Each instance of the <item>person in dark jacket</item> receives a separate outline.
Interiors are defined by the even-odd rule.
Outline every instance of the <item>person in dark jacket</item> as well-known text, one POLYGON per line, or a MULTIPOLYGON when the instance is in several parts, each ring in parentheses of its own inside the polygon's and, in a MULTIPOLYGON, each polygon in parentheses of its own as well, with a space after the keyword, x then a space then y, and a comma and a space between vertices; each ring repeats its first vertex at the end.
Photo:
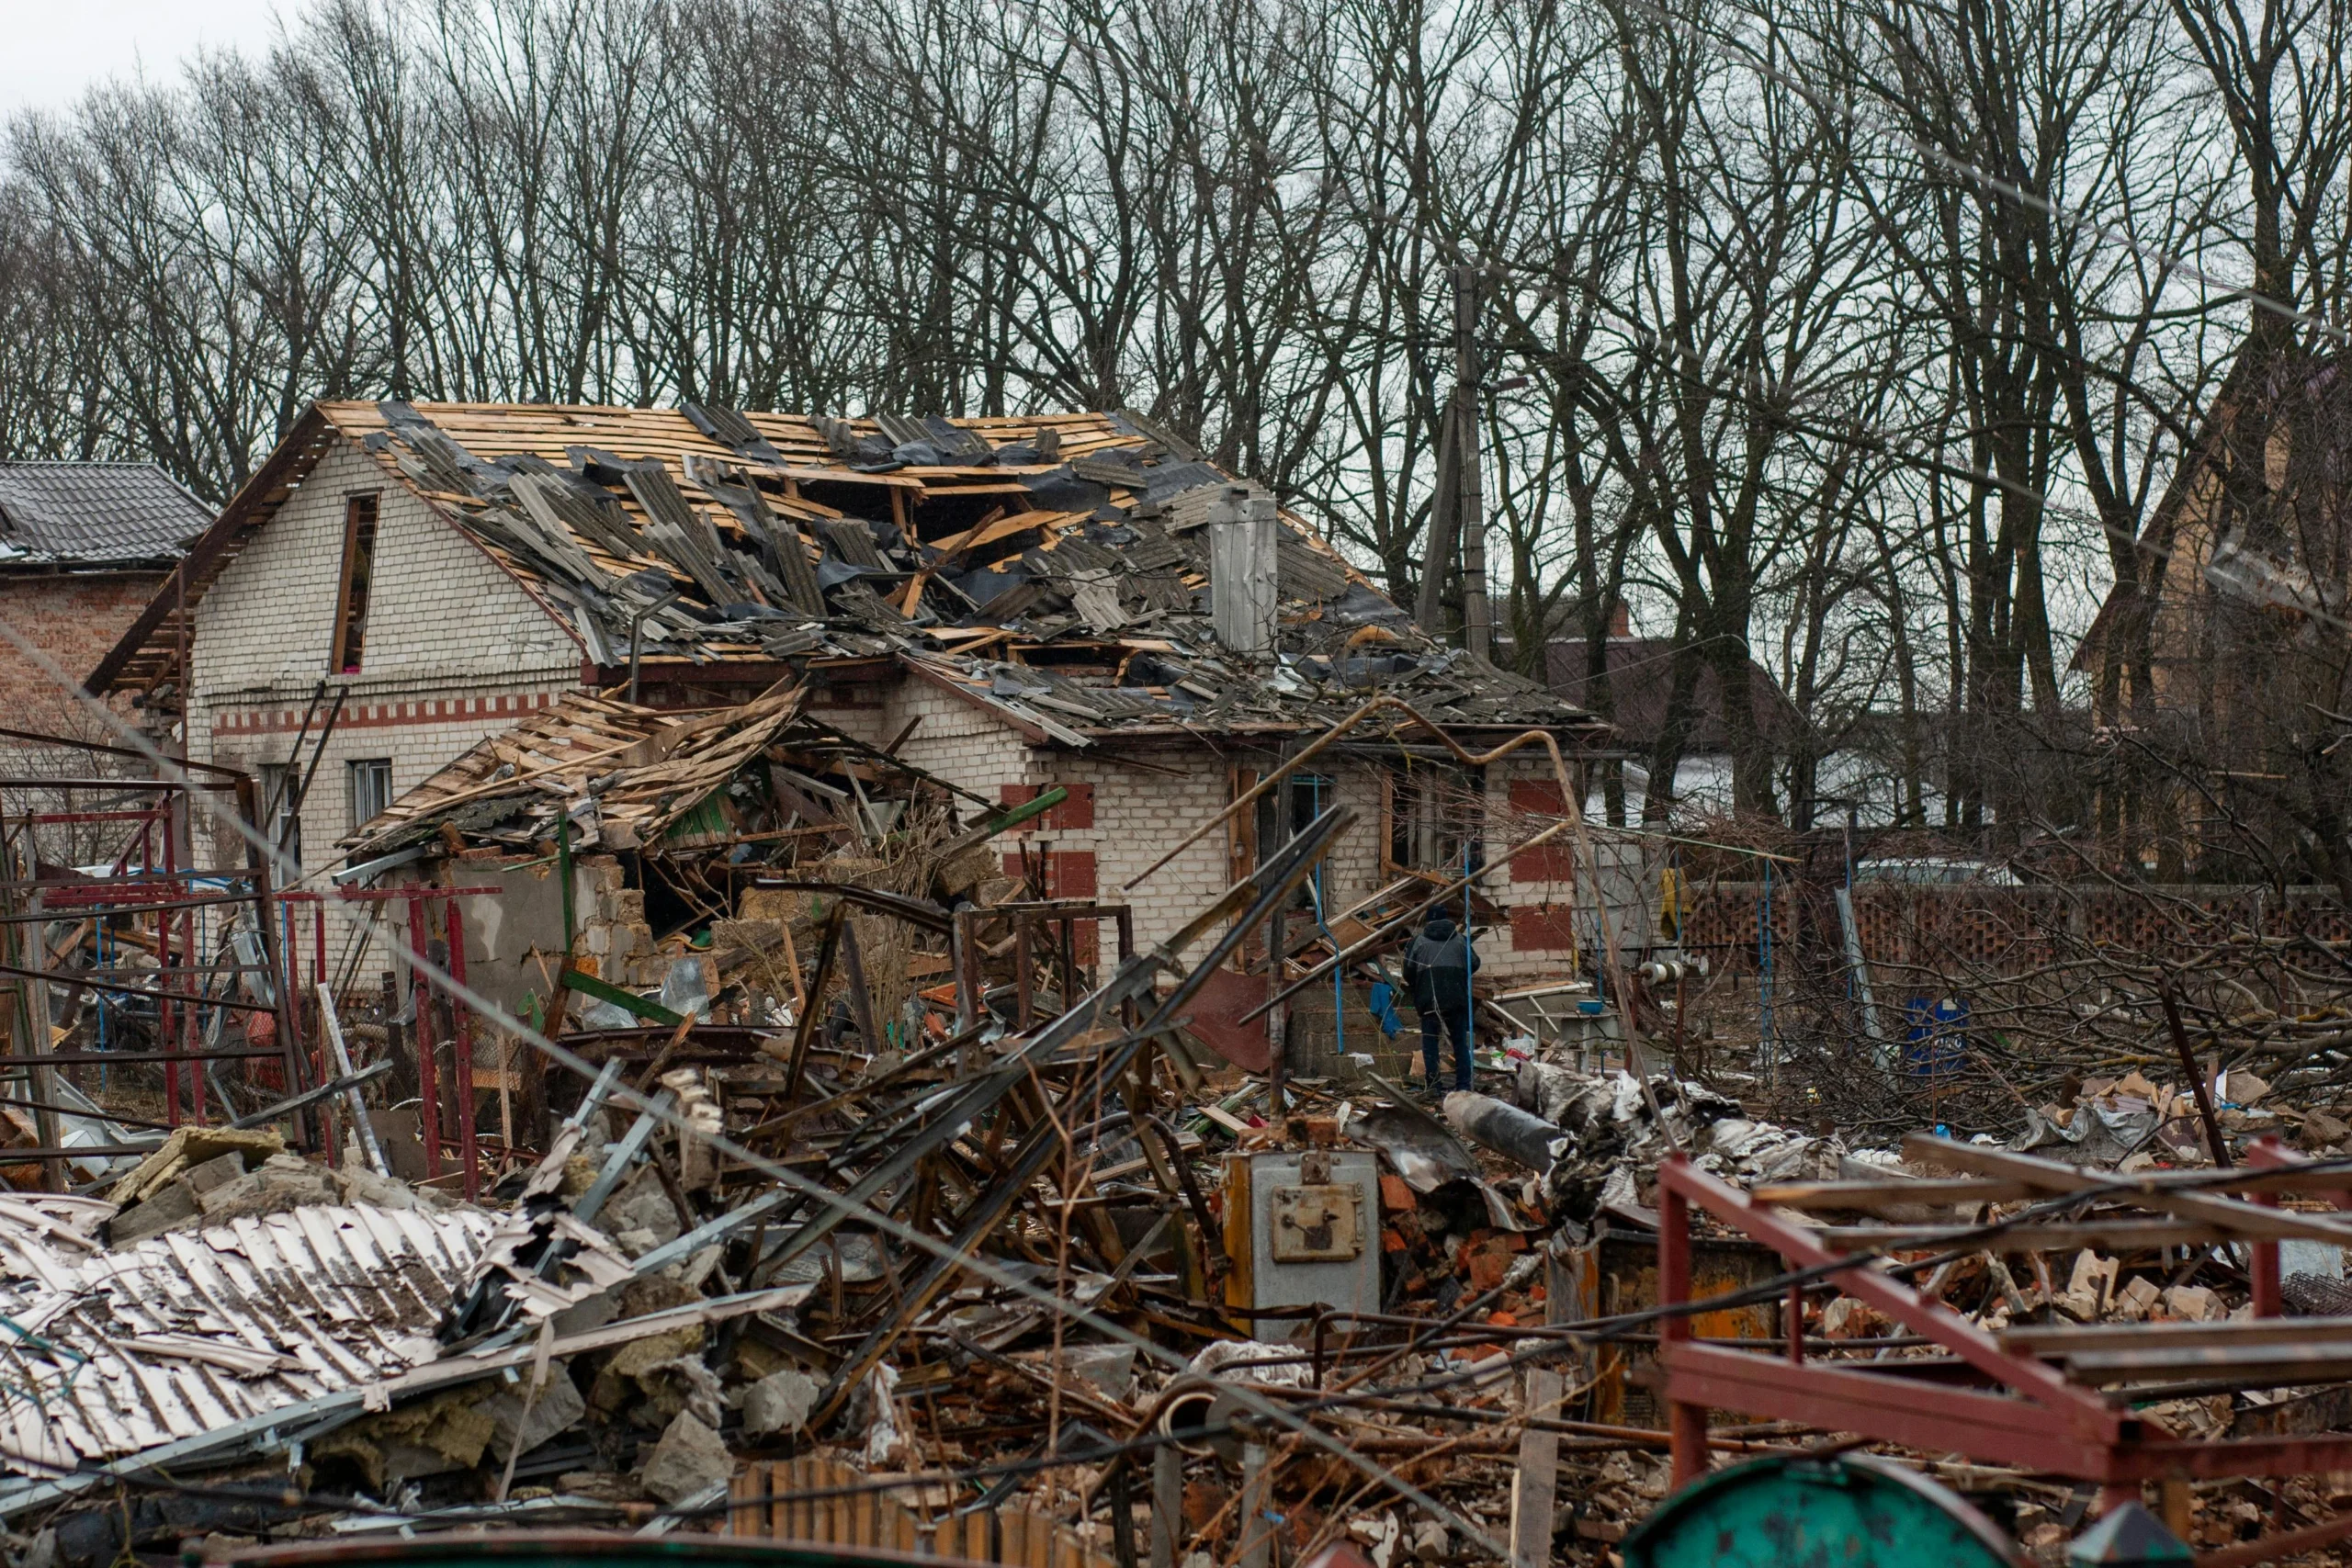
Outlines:
POLYGON ((1470 937, 1446 913, 1432 910, 1405 956, 1405 977, 1419 1017, 1427 1088, 1432 1091, 1442 1089, 1440 1048, 1441 1028, 1451 1036, 1453 1049, 1453 1089, 1468 1091, 1472 1087, 1471 977, 1480 964, 1470 937))

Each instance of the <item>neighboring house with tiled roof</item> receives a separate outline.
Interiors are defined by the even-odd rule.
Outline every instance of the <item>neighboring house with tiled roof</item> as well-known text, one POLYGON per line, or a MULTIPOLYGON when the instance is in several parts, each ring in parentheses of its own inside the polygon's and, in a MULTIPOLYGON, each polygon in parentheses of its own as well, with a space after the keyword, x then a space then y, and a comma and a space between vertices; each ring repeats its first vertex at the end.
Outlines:
MULTIPOLYGON (((339 864, 342 839, 471 747, 573 692, 604 692, 674 708, 744 701, 787 679, 815 685, 809 714, 993 804, 1063 784, 1071 797, 1020 840, 1053 895, 1106 898, 1296 745, 1380 692, 1395 693, 1458 742, 1479 750, 1535 727, 1573 750, 1600 729, 1584 712, 1537 685, 1431 642, 1366 577, 1273 502, 1136 415, 1094 412, 1023 418, 839 420, 726 410, 331 402, 309 409, 91 677, 90 689, 182 707, 190 757, 277 773, 334 709, 334 731, 298 818, 306 871, 339 864)), ((1206 836, 1136 894, 1139 941, 1164 936, 1319 805, 1349 803, 1363 821, 1332 858, 1322 894, 1332 915, 1396 882, 1448 870, 1459 842, 1406 819, 1462 796, 1438 738, 1390 710, 1237 831, 1206 836)), ((1555 966, 1565 954, 1565 863, 1529 858, 1497 874, 1503 931, 1488 946, 1489 968, 1508 972, 1512 947, 1555 966)), ((1540 799, 1550 765, 1530 746, 1470 783, 1488 798, 1540 799)))
MULTIPOLYGON (((212 511, 151 462, 0 462, 0 615, 74 680, 85 676, 152 602, 188 544, 211 525, 212 511)), ((7 639, 0 639, 0 726, 79 735, 91 733, 91 719, 51 674, 7 639)))

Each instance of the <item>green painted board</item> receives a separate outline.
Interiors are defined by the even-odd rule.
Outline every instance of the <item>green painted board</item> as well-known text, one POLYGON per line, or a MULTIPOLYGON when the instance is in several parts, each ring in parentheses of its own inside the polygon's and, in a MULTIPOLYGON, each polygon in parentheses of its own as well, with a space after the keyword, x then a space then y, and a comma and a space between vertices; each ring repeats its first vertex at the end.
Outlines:
POLYGON ((1818 1460, 1775 1455, 1724 1469, 1675 1494, 1625 1539, 1622 1548, 1626 1568, 2009 1568, 2023 1562, 2013 1543, 1956 1493, 1913 1471, 1873 1456, 1850 1454, 1818 1460))
POLYGON ((609 1002, 655 1024, 673 1026, 685 1021, 681 1015, 653 1001, 578 970, 566 968, 560 976, 560 984, 574 992, 609 1002))

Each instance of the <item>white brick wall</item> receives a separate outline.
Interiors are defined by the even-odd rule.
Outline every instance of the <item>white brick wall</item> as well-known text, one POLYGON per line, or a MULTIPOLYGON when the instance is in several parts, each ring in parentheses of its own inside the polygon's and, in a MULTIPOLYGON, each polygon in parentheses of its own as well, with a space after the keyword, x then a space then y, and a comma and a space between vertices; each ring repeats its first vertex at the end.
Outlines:
MULTIPOLYGON (((1090 783, 1095 786, 1095 825, 1090 829, 1039 828, 999 841, 1000 852, 1019 841, 1051 851, 1091 851, 1096 856, 1098 898, 1132 905, 1138 943, 1148 946, 1173 933, 1228 886, 1228 830, 1219 826, 1129 894, 1121 886, 1229 803, 1232 765, 1268 770, 1279 763, 1280 752, 1227 743, 1222 754, 1188 739, 1102 742, 1085 752, 1033 745, 988 712, 911 678, 891 690, 883 710, 819 710, 830 722, 879 743, 920 714, 922 721, 899 750, 900 757, 995 802, 1002 786, 1090 783), (1122 766, 1123 755, 1151 766, 1122 766)), ((1347 908, 1384 886, 1384 770, 1376 765, 1347 761, 1320 768, 1359 819, 1332 847, 1323 868, 1326 908, 1333 912, 1347 908)), ((1568 955, 1557 951, 1516 952, 1507 920, 1481 940, 1486 973, 1498 980, 1517 981, 1563 974, 1568 955)), ((1498 854, 1517 832, 1508 802, 1512 779, 1550 779, 1548 759, 1535 751, 1508 759, 1487 771, 1495 827, 1486 853, 1498 854)), ((1502 908, 1568 901, 1569 884, 1515 881, 1507 866, 1489 874, 1481 891, 1502 908)))
MULTIPOLYGON (((191 757, 253 770, 288 759, 301 715, 321 678, 349 689, 343 713, 300 814, 304 870, 314 874, 341 860, 335 843, 351 829, 347 766, 356 759, 390 759, 394 795, 406 791, 482 739, 509 728, 556 694, 580 685, 579 646, 518 583, 356 442, 339 442, 207 592, 196 608, 187 740, 191 757), (378 497, 379 517, 367 633, 358 673, 329 675, 347 496, 365 492, 378 497)), ((241 863, 243 848, 215 840, 224 863, 241 863)), ((319 733, 315 722, 304 750, 306 762, 319 733)), ((343 929, 338 921, 329 940, 340 951, 343 929)))
MULTIPOLYGON (((379 506, 370 614, 361 671, 333 682, 349 686, 345 718, 330 743, 301 816, 305 872, 317 873, 341 859, 335 843, 351 829, 346 767, 356 759, 390 758, 395 795, 581 680, 579 646, 532 596, 356 443, 338 443, 198 605, 187 739, 192 757, 253 769, 288 758, 300 712, 329 671, 346 497, 372 491, 379 506)), ((1093 828, 1032 829, 1024 841, 1052 851, 1092 852, 1098 898, 1133 905, 1137 942, 1148 946, 1169 937, 1228 884, 1227 830, 1216 828, 1129 895, 1120 886, 1229 803, 1231 765, 1272 767, 1278 753, 1227 745, 1224 754, 1187 739, 1107 742, 1082 753, 1034 745, 992 715, 925 682, 885 673, 856 690, 869 706, 813 705, 812 714, 870 743, 883 744, 920 716, 899 755, 995 804, 1004 786, 1089 782, 1096 787, 1093 828), (1152 766, 1122 766, 1122 755, 1152 766)), ((1382 885, 1382 770, 1348 761, 1323 769, 1360 818, 1326 862, 1327 907, 1344 909, 1382 885)), ((1558 973, 1564 953, 1513 953, 1508 924, 1483 943, 1488 973, 1499 978, 1558 973)), ((1566 898, 1566 887, 1514 882, 1506 870, 1490 878, 1488 894, 1506 907, 1566 898)), ((1498 813, 1507 807, 1510 779, 1549 776, 1539 753, 1490 768, 1487 786, 1498 813)), ((217 842, 225 864, 243 861, 242 849, 217 842)), ((329 939, 339 953, 348 933, 338 919, 329 939)))
MULTIPOLYGON (((1026 773, 1015 782, 1040 786, 1087 782, 1094 785, 1094 826, 1090 829, 1042 828, 1025 836, 1027 841, 1052 851, 1091 851, 1096 856, 1097 897, 1102 902, 1131 905, 1137 946, 1149 948, 1172 935, 1228 886, 1227 839, 1223 827, 1211 831, 1130 893, 1121 887, 1229 803, 1227 764, 1214 753, 1190 740, 1154 739, 1122 743, 1103 742, 1099 751, 1072 752, 1048 748, 1026 748, 1026 773), (1150 768, 1123 766, 1117 758, 1129 754, 1150 768), (1182 769, 1182 778, 1158 770, 1182 769)), ((1105 932, 1102 949, 1113 952, 1113 938, 1105 932)))
POLYGON ((885 705, 881 710, 838 710, 819 706, 809 710, 815 716, 875 745, 886 744, 913 720, 921 720, 896 754, 909 763, 946 779, 994 804, 1001 785, 1031 782, 1030 746, 1021 735, 984 710, 920 678, 904 677, 884 685, 885 705))

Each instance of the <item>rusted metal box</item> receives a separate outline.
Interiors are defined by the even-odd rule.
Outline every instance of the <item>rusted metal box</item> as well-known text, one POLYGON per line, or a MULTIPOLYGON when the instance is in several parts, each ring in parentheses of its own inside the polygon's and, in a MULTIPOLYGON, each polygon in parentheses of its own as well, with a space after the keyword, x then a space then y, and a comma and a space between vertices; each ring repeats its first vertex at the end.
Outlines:
POLYGON ((1229 1154, 1224 1165, 1225 1241, 1229 1262, 1226 1301, 1239 1324, 1260 1339, 1285 1340, 1306 1332, 1308 1317, 1254 1317, 1252 1314, 1270 1309, 1319 1304, 1341 1311, 1376 1312, 1380 1300, 1377 1156, 1363 1150, 1309 1150, 1229 1154))
MULTIPOLYGON (((1552 1312, 1555 1321, 1577 1321, 1641 1311, 1657 1304, 1657 1246, 1655 1233, 1611 1226, 1603 1222, 1589 1243, 1552 1260, 1546 1290, 1560 1300, 1552 1312)), ((1584 1355, 1583 1379, 1589 1386, 1587 1418, 1607 1424, 1663 1427, 1663 1406, 1650 1390, 1656 1371, 1655 1325, 1642 1339, 1600 1343, 1584 1355)), ((1775 1250, 1742 1238, 1693 1238, 1691 1269, 1693 1298, 1729 1294, 1777 1277, 1785 1269, 1775 1250)), ((1702 1338, 1771 1338, 1781 1332, 1781 1309, 1776 1300, 1695 1314, 1693 1335, 1702 1338)))

